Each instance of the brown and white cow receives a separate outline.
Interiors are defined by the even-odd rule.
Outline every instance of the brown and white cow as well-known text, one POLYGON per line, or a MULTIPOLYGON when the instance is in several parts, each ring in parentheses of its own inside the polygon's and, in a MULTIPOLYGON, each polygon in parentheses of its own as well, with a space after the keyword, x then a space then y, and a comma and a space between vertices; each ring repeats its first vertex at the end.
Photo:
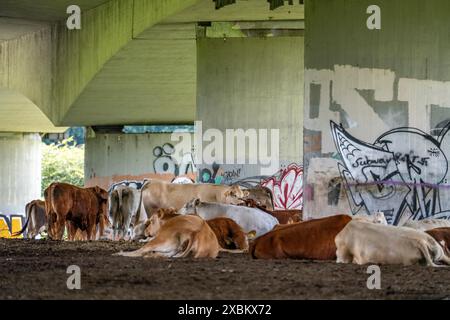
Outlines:
POLYGON ((430 230, 424 231, 428 234, 433 237, 436 241, 442 245, 446 254, 450 256, 450 228, 446 227, 442 228, 437 228, 430 230))
POLYGON ((146 212, 149 217, 159 208, 174 208, 178 210, 182 208, 186 203, 195 198, 201 199, 202 201, 222 203, 233 203, 238 202, 238 198, 242 197, 243 193, 239 186, 232 186, 208 184, 176 184, 158 180, 150 180, 145 183, 141 190, 143 204, 146 212))
POLYGON ((26 238, 32 239, 36 237, 39 233, 46 231, 46 226, 47 220, 45 210, 45 202, 41 200, 33 200, 26 205, 25 208, 26 221, 25 224, 21 230, 13 234, 14 237, 21 234, 26 231, 26 238))
POLYGON ((298 223, 282 226, 256 239, 250 247, 250 253, 253 258, 264 259, 300 259, 323 260, 332 260, 336 259, 336 253, 335 236, 353 219, 347 215, 337 215, 334 216, 298 223))
POLYGON ((100 235, 103 235, 103 229, 108 223, 106 207, 108 198, 108 192, 97 186, 90 188, 81 188, 65 183, 53 183, 44 191, 49 236, 53 239, 61 240, 63 236, 65 225, 68 224, 68 240, 74 240, 77 230, 86 231, 86 236, 88 240, 94 240, 98 225, 100 235))
MULTIPOLYGON (((191 255, 195 258, 216 258, 219 252, 220 247, 216 236, 205 220, 195 215, 179 215, 168 220, 158 228, 151 229, 153 226, 151 222, 146 230, 146 235, 153 238, 141 248, 137 250, 129 252, 121 252, 114 254, 117 255, 131 257, 151 257, 155 258, 160 257, 179 258, 191 255)), ((150 220, 159 221, 158 215, 152 215, 150 220)))
POLYGON ((367 263, 380 264, 395 264, 410 265, 420 263, 425 263, 429 266, 442 266, 435 263, 440 262, 446 264, 450 264, 450 258, 445 253, 443 249, 435 239, 425 232, 405 227, 400 227, 370 223, 360 220, 353 220, 337 235, 335 240, 337 251, 337 262, 342 263, 369 264, 367 263))
POLYGON ((245 206, 259 209, 271 215, 277 219, 280 224, 290 224, 302 221, 303 214, 302 210, 295 209, 287 210, 270 210, 265 207, 261 205, 253 199, 242 199, 243 202, 238 204, 241 206, 245 206))

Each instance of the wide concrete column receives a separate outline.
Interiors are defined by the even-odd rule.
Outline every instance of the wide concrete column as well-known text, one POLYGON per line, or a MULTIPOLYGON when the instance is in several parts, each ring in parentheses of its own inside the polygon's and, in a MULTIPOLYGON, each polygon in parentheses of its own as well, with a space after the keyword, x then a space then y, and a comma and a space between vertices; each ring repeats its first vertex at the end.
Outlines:
MULTIPOLYGON (((199 165, 199 181, 207 183, 238 183, 244 186, 261 185, 269 187, 277 200, 275 204, 277 209, 290 208, 302 208, 303 140, 303 36, 287 36, 266 38, 258 37, 220 38, 202 38, 197 41, 198 60, 197 120, 201 121, 203 134, 209 129, 219 129, 223 136, 223 160, 217 160, 215 165, 199 165), (235 146, 230 148, 225 145, 232 142, 226 134, 228 129, 242 129, 241 138, 247 133, 245 164, 239 163, 235 157, 234 163, 229 163, 226 159, 230 152, 234 152, 234 156, 243 149, 236 147, 239 138, 235 139, 235 146), (260 170, 269 167, 262 163, 261 152, 261 145, 267 146, 267 154, 272 156, 277 150, 279 155, 279 165, 269 170, 260 170), (274 129, 278 131, 275 143, 271 142, 275 133, 274 129), (252 130, 256 135, 256 139, 249 139, 252 130), (261 129, 266 130, 267 136, 261 135, 261 129), (274 145, 278 144, 278 151, 274 145)), ((206 141, 206 135, 202 146, 204 155, 211 142, 206 141)))
POLYGON ((41 139, 38 133, 0 133, 0 214, 6 215, 23 214, 25 206, 29 201, 40 198, 41 192, 41 139))

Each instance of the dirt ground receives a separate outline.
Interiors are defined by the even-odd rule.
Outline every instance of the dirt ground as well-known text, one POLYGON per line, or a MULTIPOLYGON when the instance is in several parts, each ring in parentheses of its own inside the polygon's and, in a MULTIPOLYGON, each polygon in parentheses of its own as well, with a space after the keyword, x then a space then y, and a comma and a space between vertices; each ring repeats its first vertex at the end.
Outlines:
POLYGON ((276 260, 269 261, 253 260, 250 256, 241 254, 221 254, 216 260, 127 258, 111 255, 121 250, 127 251, 138 248, 141 244, 102 241, 90 242, 64 242, 40 240, 22 240, 0 239, 0 299, 253 299, 426 299, 450 299, 450 268, 432 268, 420 266, 405 267, 401 266, 381 266, 381 290, 369 290, 366 286, 367 276, 367 267, 314 261, 276 260), (67 290, 66 281, 69 276, 66 272, 69 265, 78 265, 81 269, 81 290, 67 290))

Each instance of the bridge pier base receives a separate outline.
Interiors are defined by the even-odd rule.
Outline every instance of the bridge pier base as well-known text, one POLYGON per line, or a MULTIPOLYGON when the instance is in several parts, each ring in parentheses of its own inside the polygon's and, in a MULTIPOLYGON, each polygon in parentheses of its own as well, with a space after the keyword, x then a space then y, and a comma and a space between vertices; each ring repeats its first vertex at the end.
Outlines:
POLYGON ((41 139, 38 133, 0 133, 0 214, 8 215, 24 213, 24 207, 29 201, 40 198, 41 192, 41 139))

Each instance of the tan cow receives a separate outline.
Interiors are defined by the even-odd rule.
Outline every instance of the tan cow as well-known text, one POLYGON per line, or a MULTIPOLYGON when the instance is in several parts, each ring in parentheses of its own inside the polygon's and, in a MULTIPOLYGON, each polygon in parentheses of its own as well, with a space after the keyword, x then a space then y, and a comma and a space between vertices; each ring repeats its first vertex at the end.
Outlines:
MULTIPOLYGON (((205 220, 195 215, 181 215, 170 219, 159 228, 155 228, 156 234, 149 230, 146 235, 154 238, 138 250, 129 252, 121 252, 114 254, 117 255, 131 257, 150 257, 154 258, 161 257, 167 257, 174 258, 187 257, 190 253, 195 258, 216 258, 220 249, 216 236, 205 220)), ((149 219, 159 220, 156 214, 149 219)))
POLYGON ((337 261, 339 263, 344 263, 367 264, 371 263, 378 264, 396 264, 409 265, 424 262, 429 266, 439 266, 436 262, 450 263, 450 257, 446 256, 442 247, 429 235, 421 231, 403 227, 398 227, 387 225, 375 224, 359 220, 351 220, 335 238, 337 261))
POLYGON ((206 202, 229 203, 239 203, 238 198, 242 198, 244 194, 240 187, 236 185, 234 186, 207 184, 175 184, 158 180, 149 180, 141 189, 142 195, 142 199, 146 213, 150 217, 158 208, 170 208, 172 207, 178 210, 182 208, 186 203, 195 198, 199 199, 206 202))

